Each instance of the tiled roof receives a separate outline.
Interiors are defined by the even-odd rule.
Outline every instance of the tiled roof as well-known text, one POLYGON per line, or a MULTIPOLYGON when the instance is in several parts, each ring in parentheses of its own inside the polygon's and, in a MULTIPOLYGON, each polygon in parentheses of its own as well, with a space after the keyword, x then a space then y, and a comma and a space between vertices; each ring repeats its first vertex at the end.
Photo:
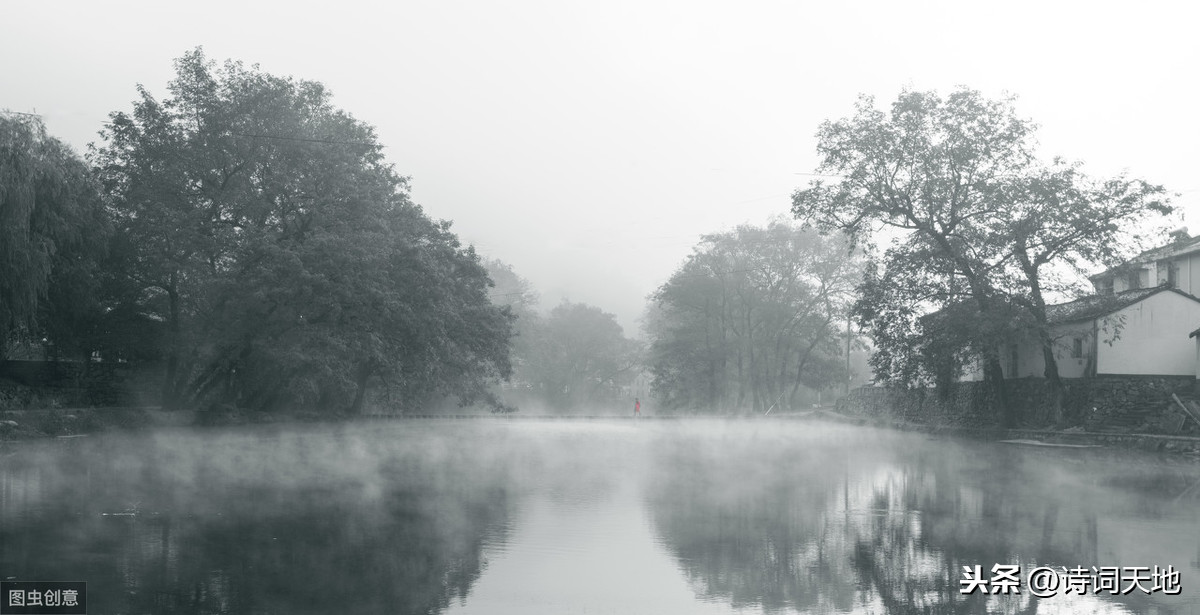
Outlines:
MULTIPOLYGON (((1106 295, 1092 295, 1064 303, 1046 306, 1048 325, 1061 324, 1092 320, 1112 313, 1141 301, 1160 292, 1173 292, 1199 303, 1199 298, 1164 284, 1159 286, 1132 290, 1106 295)), ((949 310, 962 309, 973 311, 977 309, 972 302, 964 301, 920 317, 926 321, 945 318, 949 310)), ((1200 335, 1200 328, 1191 335, 1196 336, 1200 335)), ((1005 303, 1011 308, 1015 308, 1010 304, 1005 303)))
POLYGON ((1172 287, 1164 285, 1155 287, 1131 290, 1108 295, 1092 295, 1066 303, 1047 306, 1047 320, 1052 324, 1056 324, 1089 320, 1109 314, 1128 306, 1139 302, 1152 295, 1162 292, 1175 292, 1195 300, 1195 298, 1172 287))

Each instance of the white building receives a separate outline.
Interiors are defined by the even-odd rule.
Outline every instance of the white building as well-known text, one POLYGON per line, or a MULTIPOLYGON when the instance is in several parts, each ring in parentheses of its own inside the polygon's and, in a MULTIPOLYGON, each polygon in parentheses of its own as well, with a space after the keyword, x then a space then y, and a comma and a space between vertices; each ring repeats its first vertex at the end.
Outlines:
POLYGON ((1186 228, 1182 228, 1171 233, 1172 242, 1165 246, 1146 251, 1120 266, 1090 277, 1098 295, 1110 295, 1130 290, 1150 288, 1166 284, 1191 295, 1200 296, 1200 237, 1193 238, 1188 236, 1186 228))
MULTIPOLYGON (((1200 337, 1194 342, 1188 334, 1200 336, 1200 330, 1194 330, 1200 319, 1200 299, 1171 286, 1164 285, 1091 296, 1067 303, 1047 307, 1059 377, 1068 378, 1102 375, 1194 375, 1199 377, 1200 337)), ((1017 337, 1001 351, 1004 378, 1043 377, 1045 363, 1040 342, 1032 334, 1017 337)), ((978 364, 965 369, 964 380, 982 380, 982 370, 978 364)), ((1200 273, 1200 244, 1197 248, 1197 272, 1200 273)))

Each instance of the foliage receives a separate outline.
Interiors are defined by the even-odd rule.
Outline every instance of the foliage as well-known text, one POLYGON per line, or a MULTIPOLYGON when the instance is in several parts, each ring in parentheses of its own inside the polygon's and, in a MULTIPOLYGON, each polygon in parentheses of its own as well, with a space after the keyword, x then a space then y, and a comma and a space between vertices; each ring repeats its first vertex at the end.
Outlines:
POLYGON ((489 294, 490 300, 496 305, 506 307, 514 316, 513 335, 511 342, 511 359, 515 379, 520 380, 523 366, 528 364, 535 351, 535 345, 542 323, 542 319, 537 310, 539 296, 529 281, 517 274, 511 266, 497 259, 483 259, 483 264, 493 284, 489 294))
POLYGON ((909 382, 922 371, 896 363, 901 356, 914 356, 914 336, 924 336, 916 321, 923 315, 968 301, 981 327, 948 327, 956 334, 941 341, 944 351, 969 349, 983 358, 985 375, 996 384, 1002 377, 995 341, 1004 327, 1011 335, 1022 327, 1042 336, 1049 352, 1048 327, 1041 290, 1055 266, 1081 270, 1090 263, 1124 258, 1148 232, 1137 224, 1146 218, 1170 213, 1171 208, 1159 198, 1163 188, 1127 178, 1092 180, 1073 165, 1057 160, 1046 166, 1034 157, 1034 124, 1017 116, 1012 98, 992 100, 964 87, 943 98, 932 92, 903 91, 888 114, 875 108, 872 97, 861 98, 852 117, 822 124, 819 133, 820 174, 838 177, 837 182, 816 181, 793 194, 793 213, 802 221, 826 231, 839 230, 867 242, 883 227, 894 228, 895 239, 873 284, 866 287, 857 312, 884 355, 875 362, 883 377, 909 382), (1013 304, 1026 311, 1014 314, 1013 304))
POLYGON ((956 380, 966 368, 977 367, 978 358, 1011 342, 1013 329, 1027 327, 1028 316, 1001 295, 988 297, 985 310, 950 286, 938 260, 930 255, 920 258, 921 252, 902 246, 885 253, 882 258, 868 266, 854 305, 854 315, 865 331, 870 331, 877 348, 869 360, 877 379, 904 386, 946 385, 956 380))
POLYGON ((641 352, 637 343, 626 338, 614 315, 594 306, 563 301, 534 327, 527 360, 517 374, 517 380, 530 383, 537 397, 555 411, 594 407, 600 405, 624 404, 628 388, 637 374, 641 363, 641 352))
POLYGON ((563 302, 544 315, 537 311, 539 298, 531 283, 520 275, 509 265, 497 259, 485 259, 484 264, 494 285, 491 291, 492 301, 509 309, 515 318, 511 357, 513 372, 511 382, 503 386, 503 398, 516 406, 534 405, 544 412, 606 411, 632 403, 631 387, 641 370, 642 352, 639 342, 626 338, 615 316, 596 307, 580 303, 563 302))
POLYGON ((742 226, 733 231, 706 236, 685 263, 654 296, 647 327, 651 339, 650 359, 654 390, 670 407, 715 410, 750 407, 759 412, 796 405, 801 385, 820 390, 846 380, 843 346, 846 334, 841 324, 847 318, 850 296, 861 273, 862 260, 841 237, 824 237, 779 220, 764 227, 742 226))
MULTIPOLYGON (((75 288, 74 299, 82 302, 88 299, 88 275, 100 253, 105 236, 102 204, 86 165, 70 148, 55 138, 48 136, 40 118, 32 115, 0 113, 0 358, 13 336, 21 333, 39 339, 40 327, 45 322, 46 299, 53 289, 75 288)), ((55 341, 65 340, 66 323, 56 320, 55 341)))
MULTIPOLYGON (((1021 175, 1032 159, 1031 124, 1017 117, 1010 100, 990 101, 977 92, 961 88, 944 100, 933 93, 903 91, 888 115, 874 108, 874 99, 862 96, 852 118, 823 123, 819 131, 820 173, 842 178, 832 185, 819 180, 793 194, 793 213, 801 220, 826 231, 839 229, 855 240, 868 239, 879 226, 891 226, 903 233, 891 252, 889 264, 906 261, 915 266, 906 268, 941 273, 936 292, 920 294, 936 302, 910 304, 890 311, 910 319, 967 299, 988 321, 994 320, 989 310, 999 292, 994 281, 1008 256, 1002 238, 1008 180, 1021 175)), ((869 319, 861 323, 874 338, 878 349, 895 357, 911 353, 912 347, 886 347, 893 343, 908 344, 910 337, 876 334, 869 319)), ((996 397, 1005 408, 998 350, 984 345, 984 375, 998 388, 996 397)), ((914 373, 910 368, 882 373, 884 377, 914 373)), ((907 294, 875 294, 866 296, 902 298, 907 294)), ((860 303, 859 312, 880 311, 860 303)), ((938 279, 936 274, 920 276, 927 282, 938 279)), ((896 266, 883 269, 890 278, 896 266)))
POLYGON ((1058 420, 1061 410, 1063 393, 1054 352, 1055 340, 1048 315, 1046 294, 1059 291, 1070 284, 1064 281, 1063 272, 1081 273, 1094 262, 1113 267, 1144 248, 1150 238, 1164 234, 1163 224, 1175 210, 1164 197, 1164 189, 1141 180, 1122 177, 1097 180, 1083 174, 1077 165, 1056 159, 1051 166, 1031 171, 1015 188, 1005 227, 1010 255, 1003 284, 1015 303, 1025 308, 1032 321, 1027 328, 1041 344, 1046 377, 1050 380, 1056 399, 1052 419, 1058 420))
POLYGON ((448 392, 467 402, 487 392, 486 382, 507 376, 511 314, 488 301, 488 277, 473 249, 462 247, 445 222, 433 222, 407 196, 407 182, 386 161, 372 128, 331 105, 330 94, 320 83, 277 77, 232 61, 219 68, 196 50, 177 60, 169 98, 159 101, 142 87, 132 112, 113 112, 103 144, 91 154, 105 188, 112 196, 116 227, 131 248, 129 281, 138 287, 140 308, 164 324, 164 404, 226 403, 255 408, 295 405, 361 410, 368 387, 377 379, 387 384, 395 405, 411 407, 448 392))

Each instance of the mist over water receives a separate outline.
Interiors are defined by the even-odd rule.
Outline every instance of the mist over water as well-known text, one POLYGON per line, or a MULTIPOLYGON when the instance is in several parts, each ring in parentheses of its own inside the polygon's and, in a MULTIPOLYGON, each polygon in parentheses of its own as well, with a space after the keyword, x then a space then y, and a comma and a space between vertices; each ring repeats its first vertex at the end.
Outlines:
POLYGON ((1200 473, 1194 465, 1129 454, 1083 450, 1051 451, 789 420, 497 420, 383 420, 342 426, 295 426, 129 434, 21 444, 0 450, 0 576, 10 580, 88 581, 89 613, 612 613, 1200 612, 1195 581, 1200 578, 1200 473), (1183 595, 1052 597, 959 595, 962 565, 1172 566, 1181 571, 1183 595))

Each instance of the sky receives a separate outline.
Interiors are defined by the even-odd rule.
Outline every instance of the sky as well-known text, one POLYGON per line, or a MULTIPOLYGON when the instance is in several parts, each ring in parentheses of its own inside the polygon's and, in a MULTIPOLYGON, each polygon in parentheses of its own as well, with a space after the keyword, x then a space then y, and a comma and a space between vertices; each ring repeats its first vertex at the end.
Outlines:
POLYGON ((815 133, 821 121, 849 116, 859 94, 872 94, 883 107, 904 89, 949 91, 965 85, 991 96, 1016 95, 1018 112, 1037 123, 1042 156, 1080 160, 1091 175, 1129 174, 1167 187, 1184 213, 1182 223, 1200 234, 1200 4, 1179 2, 843 2, 449 1, 371 3, 235 2, 35 2, 0 0, 0 109, 41 114, 50 133, 84 152, 111 112, 131 109, 138 83, 165 99, 174 59, 200 45, 210 59, 257 63, 267 72, 323 82, 334 92, 334 104, 375 127, 392 164, 411 180, 412 196, 432 217, 454 221, 454 230, 483 255, 505 261, 538 290, 545 309, 565 300, 590 303, 615 314, 628 335, 636 335, 649 296, 684 261, 701 235, 789 214, 791 192, 805 185, 818 164, 815 133))

